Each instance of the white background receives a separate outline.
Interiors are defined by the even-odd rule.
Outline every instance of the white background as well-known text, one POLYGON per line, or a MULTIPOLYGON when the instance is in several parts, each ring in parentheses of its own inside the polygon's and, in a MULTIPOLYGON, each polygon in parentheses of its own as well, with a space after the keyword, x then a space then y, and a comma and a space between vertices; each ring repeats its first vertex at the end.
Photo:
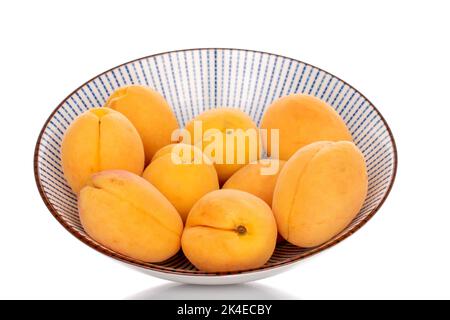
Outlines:
POLYGON ((1 112, 0 201, 0 298, 181 298, 438 298, 450 298, 450 190, 449 186, 450 90, 450 8, 447 1, 255 1, 148 1, 2 1, 0 5, 0 108, 1 112), (247 285, 208 288, 177 285, 143 275, 95 252, 67 233, 49 213, 40 198, 35 185, 32 166, 34 146, 41 127, 50 113, 67 94, 91 77, 118 64, 143 56, 169 50, 196 47, 228 47, 253 49, 276 53, 312 63, 348 81, 368 97, 385 116, 395 135, 399 153, 399 170, 392 193, 378 214, 360 231, 337 246, 301 263, 295 268, 278 276, 247 285))

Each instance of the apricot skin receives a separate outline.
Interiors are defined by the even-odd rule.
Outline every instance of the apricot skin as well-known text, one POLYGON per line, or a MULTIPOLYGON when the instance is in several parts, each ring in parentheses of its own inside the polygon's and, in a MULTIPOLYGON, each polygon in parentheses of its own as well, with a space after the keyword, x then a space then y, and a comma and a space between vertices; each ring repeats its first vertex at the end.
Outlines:
MULTIPOLYGON (((261 169, 265 167, 271 166, 265 162, 264 164, 260 161, 251 163, 238 170, 226 181, 222 188, 223 189, 233 189, 248 192, 262 199, 270 206, 272 205, 273 194, 278 176, 285 163, 285 160, 267 159, 263 161, 270 161, 270 165, 278 161, 278 171, 273 175, 261 175, 261 169)), ((279 233, 277 239, 277 244, 285 241, 279 233)))
POLYGON ((108 108, 95 108, 87 111, 74 120, 67 130, 63 138, 61 150, 62 168, 66 179, 69 185, 75 193, 79 192, 89 178, 91 174, 102 170, 119 169, 127 170, 140 175, 144 167, 144 151, 142 143, 138 133, 129 120, 120 113, 108 108))
POLYGON ((161 94, 148 87, 137 85, 131 85, 122 87, 113 92, 104 105, 122 113, 133 123, 140 135, 144 145, 146 164, 150 162, 155 152, 164 146, 171 143, 171 133, 179 127, 175 115, 167 102, 161 94))
POLYGON ((99 243, 114 251, 134 259, 146 262, 161 262, 171 257, 179 251, 183 224, 176 210, 170 203, 157 189, 144 179, 127 171, 111 170, 94 174, 80 193, 78 203, 80 220, 86 233, 99 243))
POLYGON ((173 163, 171 150, 177 145, 169 145, 156 153, 152 161, 145 170, 143 174, 143 178, 152 183, 175 207, 184 221, 193 205, 203 196, 209 192, 219 189, 218 176, 213 164, 205 158, 200 149, 191 145, 183 145, 189 153, 191 161, 194 161, 193 156, 198 156, 201 161, 200 163, 173 163))
MULTIPOLYGON (((202 125, 203 133, 210 129, 216 129, 221 131, 223 140, 224 141, 227 134, 227 129, 255 130, 256 136, 256 152, 252 153, 249 145, 250 139, 242 135, 238 135, 245 139, 245 147, 238 150, 237 146, 232 150, 227 151, 224 145, 224 149, 222 163, 215 163, 216 170, 218 174, 220 183, 222 184, 235 172, 246 164, 255 161, 259 158, 260 139, 259 132, 256 125, 248 115, 242 111, 237 109, 225 107, 222 107, 206 111, 196 117, 186 124, 185 129, 191 134, 191 144, 197 144, 200 137, 194 137, 194 121, 201 121, 202 125), (238 163, 238 152, 242 152, 245 156, 245 163, 238 163), (229 156, 233 159, 233 163, 225 163, 227 152, 234 152, 229 156)), ((203 151, 212 141, 204 141, 203 145, 199 142, 199 146, 203 148, 203 151)))
POLYGON ((271 144, 271 129, 279 129, 279 159, 287 160, 299 149, 304 146, 317 141, 352 141, 351 135, 342 119, 336 111, 326 103, 315 97, 302 94, 295 94, 283 97, 275 101, 269 106, 264 115, 261 122, 261 128, 267 130, 267 139, 263 139, 264 146, 270 155, 275 156, 271 144))
POLYGON ((272 203, 273 193, 278 176, 286 161, 270 159, 271 160, 263 160, 271 163, 278 162, 278 171, 272 175, 263 175, 260 170, 271 165, 260 161, 248 164, 233 174, 225 183, 222 188, 225 189, 234 189, 248 192, 262 199, 271 207, 272 203))
POLYGON ((288 160, 280 173, 275 187, 272 207, 277 223, 280 234, 289 242, 301 247, 314 247, 322 244, 331 239, 345 228, 357 215, 363 204, 367 193, 368 183, 364 157, 357 147, 351 142, 345 141, 334 142, 322 141, 311 144, 300 149, 288 160))
POLYGON ((260 267, 268 261, 274 250, 276 244, 277 232, 276 223, 269 206, 259 198, 249 193, 237 190, 226 190, 222 189, 208 193, 195 204, 188 216, 182 238, 182 249, 187 258, 200 270, 207 272, 227 272, 247 270, 260 267))

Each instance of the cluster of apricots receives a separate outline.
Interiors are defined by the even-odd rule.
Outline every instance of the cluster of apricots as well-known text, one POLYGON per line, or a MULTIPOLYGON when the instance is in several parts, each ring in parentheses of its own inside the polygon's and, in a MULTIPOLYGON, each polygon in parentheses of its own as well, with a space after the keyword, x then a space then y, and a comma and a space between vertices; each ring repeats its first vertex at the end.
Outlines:
POLYGON ((203 130, 212 129, 225 137, 232 129, 254 129, 257 133, 258 153, 251 153, 247 134, 243 138, 244 143, 214 151, 216 156, 213 160, 208 152, 212 142, 203 136, 181 141, 173 141, 173 133, 180 129, 173 111, 162 95, 147 87, 133 85, 119 88, 111 95, 103 107, 88 110, 73 121, 64 135, 61 151, 63 171, 68 184, 77 195, 80 221, 87 234, 97 242, 118 253, 139 261, 157 263, 172 257, 181 249, 194 266, 205 272, 231 272, 258 268, 265 264, 274 252, 277 242, 286 241, 304 248, 319 246, 340 233, 354 218, 362 207, 367 191, 367 173, 363 155, 355 145, 345 124, 333 108, 317 98, 299 94, 290 95, 274 101, 267 109, 261 120, 260 131, 250 117, 239 109, 224 107, 205 111, 186 124, 184 131, 195 137, 195 123, 201 123, 203 130), (181 162, 174 161, 174 153, 181 150, 185 156, 181 162), (270 174, 264 174, 264 170, 276 164, 277 171, 270 174), (278 132, 276 145, 271 131, 278 132), (243 161, 236 161, 240 152, 244 154, 243 161), (228 161, 217 161, 217 154, 222 157, 228 161))

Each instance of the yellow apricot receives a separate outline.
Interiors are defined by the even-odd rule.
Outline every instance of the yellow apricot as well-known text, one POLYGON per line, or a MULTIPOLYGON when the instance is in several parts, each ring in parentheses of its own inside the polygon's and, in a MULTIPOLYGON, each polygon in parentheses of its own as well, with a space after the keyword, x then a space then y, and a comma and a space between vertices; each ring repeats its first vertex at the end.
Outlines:
POLYGON ((144 166, 144 151, 142 143, 138 133, 129 120, 120 113, 108 108, 95 108, 87 111, 82 114, 74 120, 67 130, 63 138, 61 150, 62 168, 66 179, 69 185, 75 193, 78 193, 85 184, 91 174, 99 171, 113 169, 123 169, 138 174, 142 173, 144 166))
POLYGON ((249 193, 230 189, 226 190, 222 189, 208 193, 195 204, 188 216, 182 238, 182 249, 187 258, 200 270, 208 272, 227 272, 247 270, 263 266, 270 258, 275 248, 277 233, 276 223, 269 206, 259 198, 249 193))
POLYGON ((249 116, 242 111, 232 108, 222 107, 206 111, 196 117, 186 124, 185 129, 189 132, 191 141, 187 142, 201 147, 207 157, 215 160, 215 165, 219 178, 220 183, 224 183, 231 175, 246 164, 259 159, 260 151, 260 139, 259 132, 255 124, 249 116), (194 127, 196 122, 201 124, 202 133, 199 136, 194 127), (222 148, 216 148, 220 140, 222 148))
POLYGON ((335 142, 321 141, 306 146, 297 151, 286 163, 280 173, 275 187, 272 206, 280 234, 289 242, 301 247, 312 247, 320 245, 331 239, 345 228, 357 215, 363 204, 367 193, 368 181, 364 157, 357 147, 352 142, 344 141, 335 142))
POLYGON ((277 157, 275 149, 278 146, 272 146, 271 130, 275 129, 279 129, 279 159, 287 160, 300 148, 311 143, 324 140, 331 141, 339 141, 343 140, 352 141, 352 137, 343 120, 335 110, 325 102, 315 97, 302 94, 295 94, 283 97, 275 101, 269 106, 264 115, 261 122, 261 128, 268 131, 262 135, 267 134, 267 139, 263 139, 264 146, 270 156, 277 157))
POLYGON ((219 189, 219 185, 217 173, 211 161, 203 155, 202 151, 198 148, 194 146, 185 144, 173 144, 165 147, 156 153, 152 161, 144 171, 143 177, 154 185, 175 207, 184 221, 192 207, 202 196, 209 192, 219 189), (182 147, 181 154, 175 154, 175 147, 182 147), (183 152, 186 152, 187 158, 184 158, 183 152), (176 156, 180 158, 172 158, 176 156))
MULTIPOLYGON (((237 171, 228 179, 222 187, 222 189, 234 189, 248 192, 262 199, 270 206, 272 205, 273 194, 277 179, 280 172, 285 163, 285 160, 267 159, 256 162, 250 163, 237 171), (272 168, 277 170, 272 174, 263 174, 272 168)), ((277 243, 283 242, 284 240, 280 234, 277 235, 277 243)))
MULTIPOLYGON (((196 156, 198 160, 202 160, 205 156, 201 151, 201 149, 195 146, 192 149, 193 145, 182 143, 174 143, 165 146, 156 152, 151 160, 153 161, 162 156, 168 154, 174 154, 182 159, 186 159, 183 157, 187 157, 188 161, 193 161, 196 156), (196 151, 200 150, 200 152, 196 151)), ((212 163, 214 162, 208 157, 204 159, 206 163, 212 163)))
POLYGON ((248 192, 262 199, 270 206, 272 205, 273 192, 279 173, 286 162, 284 160, 266 159, 251 163, 243 167, 234 173, 225 183, 222 188, 225 189, 234 189, 248 192))
POLYGON ((171 138, 172 132, 178 129, 178 124, 174 113, 163 96, 154 90, 148 87, 137 85, 129 85, 117 89, 108 99, 105 106, 120 112, 126 116, 134 125, 141 136, 144 146, 146 161, 146 165, 150 162, 155 152, 164 146, 171 143, 171 138))
POLYGON ((173 206, 153 185, 142 178, 127 171, 111 170, 94 174, 80 193, 78 203, 80 220, 84 229, 88 235, 101 244, 114 251, 134 259, 146 262, 161 262, 171 257, 179 251, 183 225, 181 219, 173 206))

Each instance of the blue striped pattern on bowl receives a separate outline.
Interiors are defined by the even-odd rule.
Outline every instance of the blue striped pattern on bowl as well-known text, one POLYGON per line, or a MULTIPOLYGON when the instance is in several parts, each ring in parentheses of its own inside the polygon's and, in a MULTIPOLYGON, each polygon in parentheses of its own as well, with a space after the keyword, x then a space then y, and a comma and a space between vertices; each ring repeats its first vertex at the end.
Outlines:
POLYGON ((62 173, 60 153, 61 141, 66 129, 75 118, 87 109, 103 105, 110 94, 119 87, 131 84, 146 85, 160 92, 172 106, 181 127, 193 117, 206 110, 222 106, 230 106, 243 110, 259 123, 269 103, 282 96, 300 92, 315 96, 329 103, 342 117, 350 130, 356 144, 362 150, 367 163, 369 182, 368 194, 363 207, 358 215, 348 227, 333 239, 319 247, 310 249, 302 249, 286 243, 279 244, 273 256, 261 270, 279 267, 299 260, 334 245, 356 231, 379 209, 392 187, 397 165, 394 139, 386 122, 369 100, 348 84, 327 72, 303 62, 273 54, 239 49, 194 49, 169 52, 138 59, 114 68, 97 76, 74 91, 55 109, 44 126, 37 142, 34 161, 36 181, 43 200, 51 212, 66 229, 89 246, 109 256, 146 269, 183 275, 210 275, 195 269, 181 253, 163 263, 146 263, 134 260, 111 251, 89 238, 80 225, 77 210, 77 199, 66 183, 62 173))

